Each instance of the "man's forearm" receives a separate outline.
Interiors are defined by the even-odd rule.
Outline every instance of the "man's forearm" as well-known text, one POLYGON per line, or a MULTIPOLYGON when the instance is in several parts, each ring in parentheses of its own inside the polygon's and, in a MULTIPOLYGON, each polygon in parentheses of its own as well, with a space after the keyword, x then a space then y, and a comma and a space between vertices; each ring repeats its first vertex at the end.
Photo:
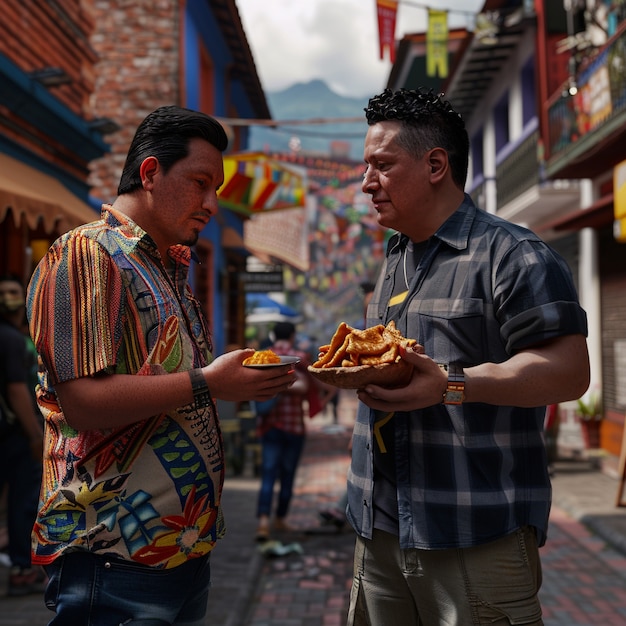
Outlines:
POLYGON ((55 385, 55 390, 58 396, 65 418, 69 425, 78 430, 118 428, 175 409, 192 401, 193 397, 188 371, 158 376, 124 375, 120 374, 81 378, 55 385))
POLYGON ((528 407, 541 406, 576 399, 585 392, 589 384, 589 363, 586 348, 586 339, 581 335, 569 335, 554 340, 542 347, 530 348, 519 353, 504 363, 498 364, 489 363, 466 369, 466 401, 471 402, 484 402, 489 404, 528 407))

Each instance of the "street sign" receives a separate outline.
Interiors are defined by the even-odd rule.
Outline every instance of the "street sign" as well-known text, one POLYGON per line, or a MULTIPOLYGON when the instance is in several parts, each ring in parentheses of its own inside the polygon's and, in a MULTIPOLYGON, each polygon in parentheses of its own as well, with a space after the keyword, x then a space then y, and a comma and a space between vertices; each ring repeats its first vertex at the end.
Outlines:
POLYGON ((239 276, 244 288, 244 291, 248 293, 259 293, 282 292, 284 288, 283 277, 283 272, 281 271, 244 272, 240 272, 239 276))

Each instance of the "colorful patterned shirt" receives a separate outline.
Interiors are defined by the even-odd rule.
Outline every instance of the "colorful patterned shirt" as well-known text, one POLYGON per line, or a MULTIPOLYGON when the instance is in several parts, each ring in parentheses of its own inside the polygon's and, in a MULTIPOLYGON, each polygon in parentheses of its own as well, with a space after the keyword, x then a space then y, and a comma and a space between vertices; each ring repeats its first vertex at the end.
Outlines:
MULTIPOLYGON (((465 548, 500 538, 527 524, 537 528, 540 544, 545 541, 551 497, 551 489, 542 434, 545 407, 525 408, 468 402, 458 406, 441 404, 408 412, 376 412, 360 403, 353 435, 352 460, 348 478, 349 505, 348 518, 359 535, 370 539, 377 524, 373 495, 375 487, 375 454, 390 454, 386 478, 394 482, 393 510, 383 512, 396 521, 401 549, 465 548)), ((569 269, 563 259, 532 232, 477 209, 467 194, 462 205, 429 240, 402 298, 393 295, 397 267, 403 263, 408 239, 397 234, 390 239, 387 256, 367 312, 367 326, 388 322, 392 317, 404 335, 416 339, 434 361, 469 367, 487 362, 502 363, 520 350, 560 336, 587 333, 586 316, 579 304, 569 269)), ((389 529, 393 525, 382 516, 382 524, 389 529)))
POLYGON ((80 549, 119 557, 158 568, 171 568, 209 552, 224 528, 219 508, 224 469, 223 448, 215 407, 196 409, 193 403, 117 429, 76 431, 66 422, 53 385, 86 376, 103 376, 116 374, 163 375, 206 365, 211 359, 211 340, 204 316, 187 282, 191 251, 183 245, 170 247, 171 270, 166 270, 153 240, 141 228, 124 215, 105 204, 101 220, 74 229, 57 240, 39 264, 30 282, 27 302, 31 333, 43 363, 37 399, 45 419, 44 477, 33 537, 33 564, 47 564, 67 550, 80 549))

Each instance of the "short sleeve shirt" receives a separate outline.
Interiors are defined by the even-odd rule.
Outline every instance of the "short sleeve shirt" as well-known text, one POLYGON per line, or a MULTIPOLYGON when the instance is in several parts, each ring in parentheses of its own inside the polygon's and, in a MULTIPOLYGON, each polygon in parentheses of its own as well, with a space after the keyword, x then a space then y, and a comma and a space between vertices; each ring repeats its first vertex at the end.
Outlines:
MULTIPOLYGON (((278 402, 267 415, 259 418, 257 431, 260 437, 269 430, 275 428, 293 435, 304 436, 306 431, 304 420, 304 408, 303 403, 306 398, 305 394, 289 393, 283 393, 278 396, 278 402)), ((303 351, 295 349, 289 341, 283 340, 277 340, 271 348, 274 353, 280 356, 297 356, 300 360, 296 367, 300 376, 308 377, 306 368, 309 363, 308 355, 303 351)))
MULTIPOLYGON (((420 410, 394 413, 375 412, 360 403, 354 432, 351 467, 349 471, 349 520, 360 535, 370 538, 373 528, 374 447, 381 427, 386 431, 385 445, 391 446, 395 464, 398 530, 401 547, 430 549, 474 546, 501 537, 526 524, 537 528, 541 544, 545 540, 551 497, 551 490, 542 435, 545 407, 529 408, 470 403, 458 406, 437 405, 420 410)), ((569 268, 560 256, 532 232, 477 209, 468 195, 459 208, 431 237, 409 285, 408 294, 401 305, 393 308, 393 318, 406 337, 415 338, 434 361, 468 367, 486 362, 501 363, 523 348, 568 334, 587 334, 586 317, 580 306, 569 268)), ((367 325, 388 323, 394 278, 408 239, 398 234, 390 240, 386 259, 367 313, 367 325)))
POLYGON ((80 377, 119 374, 159 376, 203 366, 212 359, 210 336, 202 311, 187 282, 191 250, 181 245, 169 249, 172 270, 167 271, 151 238, 135 223, 111 207, 104 206, 101 220, 74 229, 55 242, 37 267, 30 283, 27 304, 31 333, 44 367, 38 399, 45 421, 44 479, 39 512, 35 525, 33 563, 46 565, 68 549, 81 549, 115 556, 158 568, 171 568, 210 551, 222 529, 220 502, 224 468, 222 442, 214 405, 200 410, 191 404, 118 429, 76 431, 66 422, 53 385, 80 377))

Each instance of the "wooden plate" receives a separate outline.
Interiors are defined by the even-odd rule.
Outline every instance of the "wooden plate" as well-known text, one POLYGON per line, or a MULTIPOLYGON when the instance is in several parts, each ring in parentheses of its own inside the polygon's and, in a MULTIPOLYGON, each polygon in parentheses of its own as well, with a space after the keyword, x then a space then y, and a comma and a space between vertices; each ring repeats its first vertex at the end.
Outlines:
POLYGON ((316 368, 311 366, 307 367, 310 374, 322 382, 339 388, 350 389, 360 389, 369 384, 390 388, 405 386, 410 381, 413 369, 413 365, 402 359, 397 362, 372 366, 368 365, 349 367, 316 368))

